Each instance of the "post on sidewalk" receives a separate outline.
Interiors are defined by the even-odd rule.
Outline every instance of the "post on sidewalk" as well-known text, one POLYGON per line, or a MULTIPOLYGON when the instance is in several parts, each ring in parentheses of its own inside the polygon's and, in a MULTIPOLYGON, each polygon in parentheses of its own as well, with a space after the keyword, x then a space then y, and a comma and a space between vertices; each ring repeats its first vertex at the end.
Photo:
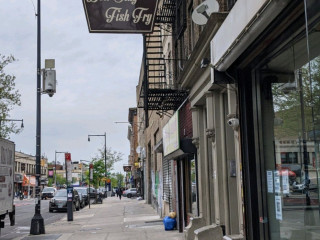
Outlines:
POLYGON ((73 187, 69 187, 71 186, 67 187, 67 217, 68 221, 73 221, 73 187))
POLYGON ((89 168, 90 169, 89 176, 89 196, 88 194, 89 198, 89 209, 90 207, 90 195, 91 191, 90 186, 90 181, 94 180, 93 179, 93 165, 94 164, 90 163, 89 168))

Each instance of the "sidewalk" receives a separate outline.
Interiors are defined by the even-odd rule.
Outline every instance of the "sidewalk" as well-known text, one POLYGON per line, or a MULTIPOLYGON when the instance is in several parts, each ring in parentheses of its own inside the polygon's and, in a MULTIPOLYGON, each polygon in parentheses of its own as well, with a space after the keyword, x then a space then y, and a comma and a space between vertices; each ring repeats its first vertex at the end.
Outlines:
POLYGON ((69 240, 73 239, 82 240, 162 240, 180 240, 184 239, 183 234, 178 232, 177 230, 171 231, 165 231, 163 224, 159 216, 150 205, 146 204, 145 201, 139 201, 135 199, 122 198, 122 201, 115 197, 109 197, 103 200, 103 204, 92 204, 90 210, 88 206, 78 212, 74 212, 73 221, 67 222, 67 216, 60 221, 45 226, 46 234, 34 236, 28 235, 14 239, 17 240, 38 240, 42 239, 51 240, 69 240))

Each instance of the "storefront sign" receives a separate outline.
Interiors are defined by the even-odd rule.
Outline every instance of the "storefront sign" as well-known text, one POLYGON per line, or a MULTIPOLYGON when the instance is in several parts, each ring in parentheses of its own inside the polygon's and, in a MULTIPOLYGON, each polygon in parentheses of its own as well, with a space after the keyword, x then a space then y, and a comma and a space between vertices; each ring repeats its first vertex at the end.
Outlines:
POLYGON ((54 173, 53 169, 48 169, 48 178, 53 178, 54 173))
POLYGON ((70 182, 71 184, 72 180, 72 168, 71 153, 65 153, 65 157, 66 167, 67 175, 68 179, 67 177, 67 182, 70 182))
POLYGON ((283 172, 282 170, 282 184, 283 194, 288 194, 290 193, 289 184, 289 175, 288 170, 284 170, 283 172))
POLYGON ((280 180, 279 171, 275 170, 277 171, 274 171, 274 187, 275 193, 281 193, 280 180))
POLYGON ((180 145, 179 138, 179 121, 178 114, 179 116, 179 111, 175 111, 177 112, 175 113, 164 127, 163 130, 163 148, 164 156, 165 156, 179 149, 180 145))
POLYGON ((90 168, 90 174, 89 179, 92 180, 93 180, 93 165, 91 162, 90 166, 89 170, 90 168))
POLYGON ((131 166, 123 166, 124 171, 127 172, 131 172, 131 166))
POLYGON ((275 196, 275 207, 276 219, 278 220, 282 220, 282 205, 281 196, 275 196))
POLYGON ((90 33, 141 33, 152 32, 153 27, 155 19, 158 2, 158 0, 83 0, 84 8, 89 30, 90 33))
POLYGON ((273 193, 273 172, 271 171, 267 171, 267 183, 268 193, 273 193))
POLYGON ((29 175, 27 176, 28 175, 24 175, 23 179, 22 186, 36 186, 36 177, 34 176, 29 175))

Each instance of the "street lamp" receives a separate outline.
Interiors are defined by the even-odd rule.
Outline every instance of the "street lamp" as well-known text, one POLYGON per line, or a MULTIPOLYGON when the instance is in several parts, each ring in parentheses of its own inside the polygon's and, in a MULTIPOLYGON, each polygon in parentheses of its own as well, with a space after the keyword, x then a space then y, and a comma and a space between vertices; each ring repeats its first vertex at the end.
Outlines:
POLYGON ((56 157, 57 153, 70 153, 68 152, 61 152, 55 151, 55 179, 54 183, 55 181, 55 187, 56 185, 56 157))
MULTIPOLYGON (((106 180, 107 176, 107 171, 106 156, 106 133, 103 134, 105 135, 88 135, 88 140, 90 143, 90 137, 95 136, 101 136, 105 138, 104 154, 105 168, 105 180, 106 180)), ((105 181, 105 188, 107 191, 107 182, 105 181)))
POLYGON ((36 70, 37 78, 37 90, 36 113, 36 199, 35 212, 34 216, 31 221, 30 234, 35 235, 45 234, 44 220, 41 214, 40 184, 41 167, 40 162, 41 164, 41 94, 45 93, 52 97, 55 92, 56 79, 55 78, 54 61, 53 59, 45 61, 45 69, 41 70, 41 0, 37 0, 37 11, 36 15, 37 19, 37 66, 36 70), (42 72, 44 75, 44 81, 43 92, 41 86, 41 76, 42 72))
MULTIPOLYGON (((81 164, 81 183, 82 182, 83 184, 83 168, 81 164)), ((83 162, 87 162, 90 163, 90 161, 86 160, 80 160, 81 163, 83 162)), ((90 187, 90 186, 89 185, 89 187, 90 187)))
POLYGON ((34 235, 45 234, 44 220, 41 214, 40 188, 40 166, 41 144, 41 7, 40 0, 38 0, 37 3, 37 15, 36 13, 37 19, 37 98, 36 129, 36 184, 36 199, 35 212, 34 216, 31 221, 30 234, 34 235))
MULTIPOLYGON (((17 121, 21 122, 21 128, 24 128, 23 119, 19 120, 15 119, 4 119, 0 118, 0 131, 1 129, 2 121, 11 121, 16 122, 17 121)), ((0 133, 0 137, 2 137, 1 134, 1 130, 0 133)))

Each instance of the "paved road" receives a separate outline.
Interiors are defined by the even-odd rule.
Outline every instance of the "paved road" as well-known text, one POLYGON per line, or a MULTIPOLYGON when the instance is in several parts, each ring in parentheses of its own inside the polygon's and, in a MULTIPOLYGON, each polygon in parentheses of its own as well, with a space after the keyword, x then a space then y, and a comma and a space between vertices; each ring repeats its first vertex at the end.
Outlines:
MULTIPOLYGON (((31 219, 33 218, 35 210, 35 201, 32 199, 26 199, 21 201, 19 200, 15 200, 16 210, 16 222, 15 226, 10 226, 9 218, 7 216, 5 223, 5 228, 1 229, 1 233, 0 240, 7 240, 15 238, 30 232, 31 219)), ((59 212, 49 213, 48 208, 49 200, 41 200, 41 214, 44 219, 45 225, 55 222, 61 219, 66 216, 66 212, 59 212)))

